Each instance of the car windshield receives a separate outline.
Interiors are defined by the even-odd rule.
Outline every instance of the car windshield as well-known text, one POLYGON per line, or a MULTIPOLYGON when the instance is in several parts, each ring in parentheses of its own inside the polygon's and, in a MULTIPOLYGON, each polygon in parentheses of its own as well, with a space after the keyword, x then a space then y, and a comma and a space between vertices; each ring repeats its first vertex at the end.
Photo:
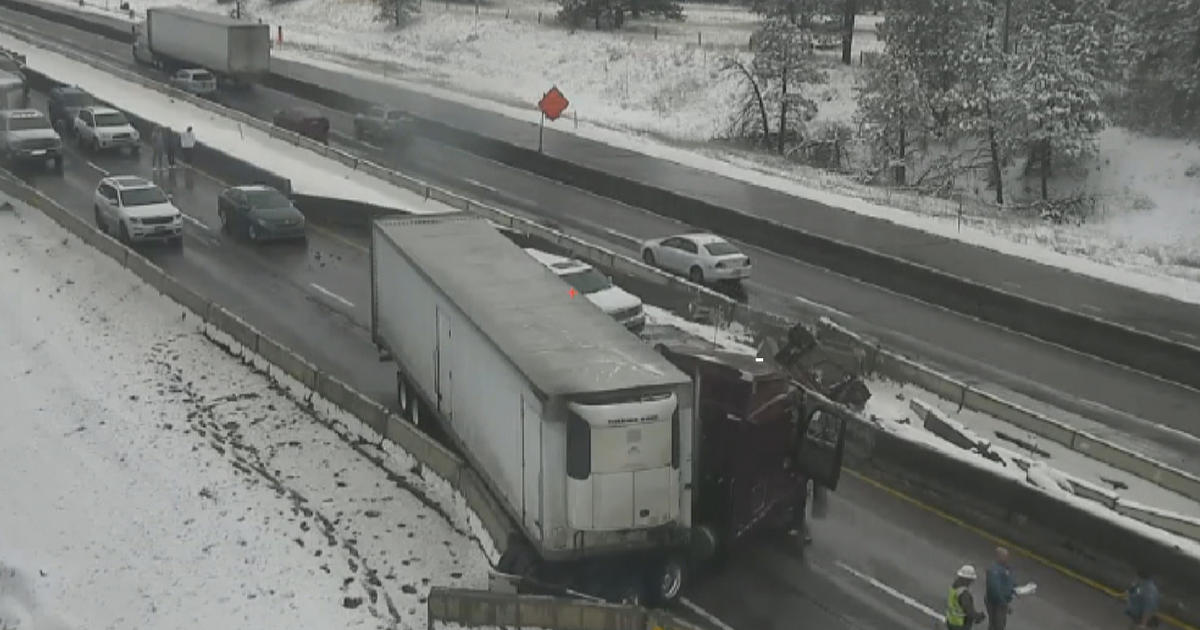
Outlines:
POLYGON ((123 206, 128 207, 149 205, 166 203, 168 199, 164 192, 158 187, 151 187, 149 188, 144 188, 124 190, 120 191, 123 206))
POLYGON ((70 107, 84 107, 90 105, 92 101, 90 94, 81 92, 74 91, 70 92, 60 92, 56 98, 63 106, 70 107))
POLYGON ((193 80, 200 81, 208 81, 213 80, 213 76, 209 73, 205 72, 197 72, 192 74, 193 80))
POLYGON ((126 117, 120 112, 107 112, 95 114, 95 118, 96 126, 101 127, 108 127, 123 126, 128 124, 126 117))
POLYGON ((278 191, 271 189, 265 189, 261 190, 248 190, 244 191, 251 208, 285 208, 290 206, 289 200, 278 191))
POLYGON ((713 242, 704 245, 705 250, 711 255, 716 256, 723 256, 740 253, 737 249, 728 243, 724 242, 713 242))
POLYGON ((611 287, 611 281, 604 275, 593 269, 586 270, 562 275, 561 277, 570 284, 577 290, 585 294, 591 294, 611 287))
POLYGON ((14 117, 9 119, 9 129, 15 131, 41 129, 49 129, 50 125, 48 121, 44 116, 38 115, 39 116, 19 117, 14 117))

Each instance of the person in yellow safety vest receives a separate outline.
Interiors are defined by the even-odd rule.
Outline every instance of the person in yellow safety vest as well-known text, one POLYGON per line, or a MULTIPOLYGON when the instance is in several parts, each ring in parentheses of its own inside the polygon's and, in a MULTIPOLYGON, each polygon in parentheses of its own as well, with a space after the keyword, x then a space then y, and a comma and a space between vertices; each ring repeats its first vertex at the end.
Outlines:
POLYGON ((970 591, 970 587, 977 578, 976 569, 971 565, 965 565, 958 570, 956 577, 949 590, 947 600, 947 607, 945 617, 946 625, 949 630, 966 630, 985 619, 986 615, 975 610, 973 597, 970 591))

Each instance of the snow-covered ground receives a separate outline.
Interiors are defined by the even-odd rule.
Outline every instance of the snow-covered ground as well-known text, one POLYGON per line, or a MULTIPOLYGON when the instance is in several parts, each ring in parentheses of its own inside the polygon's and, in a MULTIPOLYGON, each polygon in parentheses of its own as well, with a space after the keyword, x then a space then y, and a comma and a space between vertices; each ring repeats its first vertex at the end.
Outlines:
MULTIPOLYGON (((556 4, 537 0, 503 0, 483 5, 477 16, 472 4, 428 2, 413 25, 396 31, 374 20, 375 12, 370 0, 295 0, 283 3, 249 0, 242 5, 246 14, 284 28, 284 43, 273 54, 386 80, 531 122, 539 120, 532 103, 551 85, 558 85, 573 102, 568 117, 554 128, 929 232, 1186 301, 1200 304, 1200 147, 1186 141, 1147 137, 1114 127, 1099 135, 1099 157, 1051 182, 1054 189, 1082 189, 1099 200, 1098 216, 1085 226, 1056 226, 995 210, 986 203, 986 190, 961 204, 867 185, 845 176, 707 142, 724 133, 734 108, 738 76, 721 70, 727 57, 744 57, 755 17, 740 6, 686 4, 687 20, 678 23, 653 19, 632 22, 620 32, 571 31, 551 23, 556 4)), ((861 66, 839 66, 831 53, 821 53, 830 81, 803 89, 821 104, 815 124, 851 124, 855 110, 853 87, 861 66)), ((879 16, 859 16, 855 46, 859 53, 879 50, 873 31, 879 16)), ((116 1, 85 0, 84 10, 118 16, 116 1)), ((136 14, 148 6, 180 4, 180 0, 137 0, 131 3, 136 14)), ((187 5, 223 13, 231 9, 212 0, 193 0, 187 5)), ((79 9, 78 0, 43 0, 79 9)), ((1024 185, 1009 187, 1020 198, 1024 185)))
POLYGON ((209 342, 198 330, 199 322, 125 270, 23 204, 0 210, 0 395, 5 409, 0 422, 0 479, 5 480, 0 523, 0 627, 27 630, 53 628, 322 628, 425 627, 424 598, 432 584, 484 588, 488 564, 457 497, 415 475, 408 457, 360 442, 357 422, 302 405, 262 375, 209 342))
POLYGON ((62 82, 79 86, 99 99, 160 125, 179 131, 191 126, 200 142, 290 179, 294 192, 312 195, 353 200, 382 207, 392 207, 416 214, 452 212, 448 206, 355 170, 339 162, 296 147, 289 143, 231 119, 134 82, 100 72, 94 67, 1 32, 0 44, 26 55, 28 67, 62 82))
MULTIPOLYGON (((1044 439, 988 415, 959 407, 956 403, 909 384, 901 384, 878 378, 870 378, 867 385, 872 394, 863 413, 882 428, 907 440, 915 441, 950 454, 963 462, 1036 485, 1049 480, 1055 480, 1053 487, 1042 488, 1067 501, 1075 502, 1087 509, 1145 531, 1151 531, 1196 554, 1200 554, 1200 542, 1167 533, 1102 508, 1095 502, 1071 495, 1060 487, 1070 477, 1112 493, 1123 501, 1200 521, 1200 503, 1145 480, 1044 439), (913 399, 923 402, 990 443, 993 450, 1008 463, 1003 465, 958 447, 925 429, 910 406, 913 399), (1029 473, 1016 464, 1016 459, 1028 464, 1029 473)), ((752 334, 739 327, 714 327, 694 323, 661 308, 646 306, 648 325, 673 327, 730 351, 757 355, 752 334)))

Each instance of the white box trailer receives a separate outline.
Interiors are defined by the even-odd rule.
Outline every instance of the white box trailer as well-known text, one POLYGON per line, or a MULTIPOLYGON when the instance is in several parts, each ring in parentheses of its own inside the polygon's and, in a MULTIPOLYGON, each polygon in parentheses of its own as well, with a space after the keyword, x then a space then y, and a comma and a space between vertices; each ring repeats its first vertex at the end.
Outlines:
POLYGON ((204 68, 226 79, 231 79, 240 83, 251 83, 270 71, 270 25, 238 20, 223 15, 181 7, 148 8, 146 20, 134 26, 133 56, 135 60, 160 67, 168 71, 184 68, 204 68))
POLYGON ((26 83, 24 77, 17 74, 0 71, 0 109, 12 110, 13 109, 22 109, 27 107, 27 97, 26 83))
POLYGON ((570 576, 572 587, 622 599, 634 594, 669 600, 677 594, 683 579, 683 554, 690 537, 693 420, 691 379, 479 217, 460 214, 382 219, 373 224, 371 243, 372 335, 383 354, 397 363, 400 404, 411 420, 430 413, 489 485, 527 540, 508 543, 501 569, 546 576, 570 576))

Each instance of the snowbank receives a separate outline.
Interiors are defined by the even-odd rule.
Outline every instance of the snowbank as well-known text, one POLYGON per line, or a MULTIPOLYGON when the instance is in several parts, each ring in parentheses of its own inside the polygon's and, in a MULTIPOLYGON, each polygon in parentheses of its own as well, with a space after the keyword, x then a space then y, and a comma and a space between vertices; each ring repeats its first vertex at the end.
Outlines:
POLYGON ((197 329, 197 322, 128 272, 19 203, 15 211, 0 212, 0 345, 0 396, 6 403, 6 421, 0 424, 0 478, 25 481, 5 488, 5 509, 0 511, 0 563, 19 566, 19 577, 0 582, 6 615, 35 620, 50 607, 67 619, 87 620, 87 627, 191 627, 320 628, 388 625, 424 628, 424 597, 432 583, 475 588, 486 586, 488 564, 455 506, 442 505, 405 461, 362 445, 338 419, 300 405, 282 390, 208 341, 197 329))
POLYGON ((7 35, 0 35, 4 46, 26 54, 29 67, 58 81, 79 86, 99 99, 160 125, 168 126, 177 131, 193 126, 198 141, 290 179, 295 192, 310 195, 344 199, 418 214, 452 212, 448 206, 356 171, 334 160, 325 158, 227 118, 133 82, 107 74, 94 67, 7 35))

